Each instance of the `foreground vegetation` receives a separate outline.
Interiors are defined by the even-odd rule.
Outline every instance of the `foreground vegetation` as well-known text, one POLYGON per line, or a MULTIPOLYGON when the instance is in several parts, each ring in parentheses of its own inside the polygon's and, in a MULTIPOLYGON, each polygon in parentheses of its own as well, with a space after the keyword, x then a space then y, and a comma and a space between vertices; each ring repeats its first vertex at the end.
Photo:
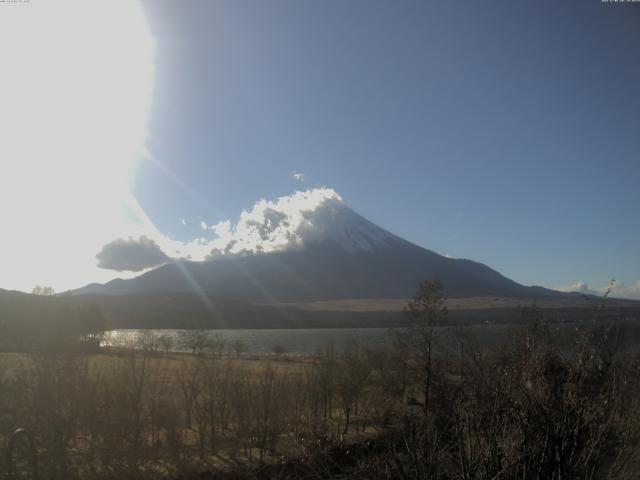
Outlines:
MULTIPOLYGON (((493 354, 475 348, 472 340, 460 338, 459 352, 437 355, 438 325, 446 319, 442 287, 436 282, 424 283, 409 307, 410 326, 395 338, 394 347, 374 352, 352 342, 341 353, 329 348, 312 358, 294 361, 283 356, 253 361, 240 354, 225 359, 214 350, 195 350, 195 355, 164 353, 149 342, 139 348, 98 355, 85 353, 72 341, 63 349, 0 356, 0 447, 5 447, 12 430, 22 425, 34 434, 41 477, 54 479, 191 478, 270 478, 535 479, 563 479, 636 478, 639 465, 640 360, 617 350, 616 329, 601 326, 596 312, 590 326, 577 332, 571 353, 560 353, 552 342, 550 330, 534 307, 523 311, 523 329, 493 354)), ((30 469, 26 452, 18 448, 13 457, 26 473, 30 469)), ((0 473, 9 466, 0 463, 0 473)))

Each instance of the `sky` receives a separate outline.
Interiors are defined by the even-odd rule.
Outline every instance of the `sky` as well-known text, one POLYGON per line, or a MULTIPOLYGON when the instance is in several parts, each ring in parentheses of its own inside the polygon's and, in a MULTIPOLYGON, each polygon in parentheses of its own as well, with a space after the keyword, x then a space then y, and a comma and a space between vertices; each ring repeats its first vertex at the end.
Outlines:
POLYGON ((0 55, 3 60, 0 118, 0 214, 4 224, 0 263, 0 288, 29 290, 36 284, 52 285, 57 291, 134 274, 175 255, 203 259, 257 215, 264 215, 265 201, 279 206, 336 196, 369 220, 412 242, 447 256, 479 260, 522 284, 596 291, 616 278, 620 295, 640 298, 640 4, 591 0, 570 2, 456 1, 205 1, 175 2, 166 0, 97 2, 32 0, 27 3, 0 3, 0 55), (136 250, 146 254, 139 264, 123 261, 119 254, 136 250))

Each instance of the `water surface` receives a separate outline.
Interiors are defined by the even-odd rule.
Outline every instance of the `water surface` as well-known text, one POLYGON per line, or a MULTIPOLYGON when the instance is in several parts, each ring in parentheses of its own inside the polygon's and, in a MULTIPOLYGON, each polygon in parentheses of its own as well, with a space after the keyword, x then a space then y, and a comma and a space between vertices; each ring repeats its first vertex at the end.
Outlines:
MULTIPOLYGON (((387 328, 361 328, 359 329, 223 329, 207 330, 208 334, 221 336, 226 340, 228 354, 234 353, 231 347, 235 341, 240 340, 247 346, 246 354, 271 354, 275 347, 283 347, 287 354, 298 355, 313 355, 330 345, 334 345, 337 351, 342 350, 347 343, 355 340, 361 345, 371 348, 382 348, 390 341, 387 328)), ((103 342, 104 346, 134 346, 142 344, 149 335, 156 337, 167 336, 172 340, 171 351, 189 351, 180 345, 180 339, 185 330, 128 330, 114 330, 107 333, 103 342)))

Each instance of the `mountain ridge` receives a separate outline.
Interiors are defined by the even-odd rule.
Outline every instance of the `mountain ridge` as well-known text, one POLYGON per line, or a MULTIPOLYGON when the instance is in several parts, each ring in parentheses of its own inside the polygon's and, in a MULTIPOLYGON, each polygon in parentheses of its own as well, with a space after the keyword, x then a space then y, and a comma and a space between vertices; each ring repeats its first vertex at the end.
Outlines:
MULTIPOLYGON (((294 243, 288 248, 266 253, 244 253, 232 255, 219 255, 205 261, 174 260, 131 279, 116 279, 104 284, 91 284, 74 291, 75 294, 105 294, 118 295, 156 291, 170 291, 211 295, 252 303, 271 304, 361 298, 411 298, 420 281, 430 278, 440 280, 451 297, 491 296, 538 299, 561 297, 567 294, 540 287, 523 286, 485 265, 471 260, 450 258, 414 244, 372 223, 339 201, 330 199, 311 212, 306 213, 305 222, 300 224, 296 233, 303 232, 304 244, 294 243)), ((287 220, 273 215, 261 233, 264 237, 287 220)))

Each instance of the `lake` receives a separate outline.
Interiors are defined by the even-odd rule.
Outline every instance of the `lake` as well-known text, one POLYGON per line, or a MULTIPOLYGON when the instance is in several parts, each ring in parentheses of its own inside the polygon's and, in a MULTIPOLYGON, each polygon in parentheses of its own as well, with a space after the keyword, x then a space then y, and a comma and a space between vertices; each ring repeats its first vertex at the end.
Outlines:
MULTIPOLYGON (((287 354, 298 355, 312 355, 332 344, 335 345, 337 351, 341 351, 347 343, 353 340, 364 346, 371 348, 381 348, 389 341, 388 329, 382 328, 364 328, 360 329, 226 329, 206 330, 212 335, 217 334, 223 336, 229 347, 235 340, 242 340, 246 346, 248 354, 271 354, 274 346, 283 346, 287 354)), ((129 346, 135 346, 143 341, 150 333, 157 337, 165 335, 172 339, 172 351, 187 351, 179 347, 179 339, 184 330, 114 330, 107 333, 103 341, 103 345, 116 347, 129 346)))
MULTIPOLYGON (((281 346, 288 355, 312 355, 333 344, 339 354, 348 343, 355 340, 358 344, 373 349, 383 348, 392 342, 389 328, 330 328, 326 329, 221 329, 207 330, 211 335, 220 334, 226 341, 228 354, 232 354, 231 344, 240 339, 246 346, 246 354, 272 354, 274 347, 281 346)), ((464 327, 442 327, 437 329, 435 348, 441 352, 456 354, 460 351, 461 343, 465 345, 464 352, 499 349, 508 342, 521 327, 512 325, 476 325, 464 327)), ((179 339, 184 330, 143 330, 123 329, 106 332, 102 345, 106 346, 123 347, 138 347, 150 334, 157 338, 164 335, 172 339, 171 352, 188 351, 180 348, 179 339)), ((609 324, 617 326, 611 333, 618 337, 619 346, 625 350, 639 351, 640 343, 640 327, 637 320, 629 319, 609 324)), ((566 352, 571 350, 576 334, 578 324, 549 324, 551 337, 560 350, 566 352)))
MULTIPOLYGON (((327 329, 219 329, 205 330, 212 335, 221 335, 226 341, 228 354, 232 354, 231 345, 237 340, 241 340, 246 346, 246 354, 272 354, 275 346, 282 346, 288 355, 313 355, 332 344, 339 354, 349 342, 355 341, 360 345, 373 349, 379 349, 391 344, 390 328, 329 328, 327 329)), ((495 325, 492 326, 456 327, 439 327, 437 336, 440 349, 451 351, 458 351, 460 342, 464 341, 468 346, 470 342, 486 347, 495 346, 497 341, 506 340, 514 327, 495 325)), ((151 334, 155 337, 168 336, 172 341, 171 351, 180 352, 189 350, 180 346, 180 337, 185 330, 145 330, 124 329, 107 332, 103 341, 103 346, 124 347, 139 347, 151 334)))

